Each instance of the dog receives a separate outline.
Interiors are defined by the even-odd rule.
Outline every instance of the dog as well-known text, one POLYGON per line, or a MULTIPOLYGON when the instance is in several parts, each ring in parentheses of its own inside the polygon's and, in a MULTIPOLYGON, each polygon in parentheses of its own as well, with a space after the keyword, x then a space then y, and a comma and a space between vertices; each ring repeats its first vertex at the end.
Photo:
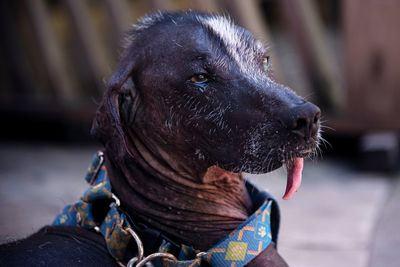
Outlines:
MULTIPOLYGON (((241 172, 266 173, 286 165, 288 172, 287 188, 283 198, 290 199, 300 186, 304 158, 312 155, 319 145, 320 133, 320 108, 296 95, 291 89, 276 82, 271 78, 270 60, 267 49, 247 30, 234 24, 228 17, 188 11, 184 12, 161 12, 146 16, 139 21, 127 35, 120 60, 107 85, 107 89, 98 109, 93 123, 92 132, 104 145, 105 163, 113 191, 125 213, 177 243, 187 245, 199 251, 205 251, 239 227, 255 210, 253 201, 241 172)), ((0 265, 29 265, 118 266, 116 261, 109 254, 103 237, 95 231, 73 226, 47 226, 27 239, 4 245, 0 249, 0 265)), ((288 266, 276 250, 276 239, 265 249, 249 262, 246 266, 288 266)), ((144 244, 145 254, 152 253, 150 245, 144 244)))

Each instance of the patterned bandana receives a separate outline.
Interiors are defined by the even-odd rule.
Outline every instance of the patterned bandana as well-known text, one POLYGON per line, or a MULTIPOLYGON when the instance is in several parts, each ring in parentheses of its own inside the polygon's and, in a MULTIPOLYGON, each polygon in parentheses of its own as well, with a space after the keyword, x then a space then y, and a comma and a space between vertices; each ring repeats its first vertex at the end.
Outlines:
MULTIPOLYGON (((207 251, 201 252, 185 245, 179 246, 179 251, 172 249, 173 245, 169 240, 163 240, 159 248, 158 252, 175 254, 177 260, 164 259, 163 264, 170 267, 201 266, 203 262, 207 262, 209 266, 231 266, 236 267, 245 265, 251 261, 267 248, 272 241, 276 242, 279 223, 279 218, 274 220, 277 224, 274 229, 275 235, 271 230, 271 207, 279 216, 278 208, 275 201, 267 194, 259 191, 247 182, 248 190, 254 201, 261 204, 257 210, 239 227, 207 251)), ((129 243, 133 237, 127 229, 135 229, 134 224, 129 222, 129 218, 119 207, 119 201, 112 192, 107 170, 103 163, 104 159, 102 152, 98 152, 94 157, 93 161, 89 168, 85 179, 91 186, 84 193, 80 200, 72 205, 67 205, 55 219, 52 225, 60 225, 77 226, 95 230, 101 233, 105 239, 110 254, 119 262, 126 262, 126 254, 129 243)))

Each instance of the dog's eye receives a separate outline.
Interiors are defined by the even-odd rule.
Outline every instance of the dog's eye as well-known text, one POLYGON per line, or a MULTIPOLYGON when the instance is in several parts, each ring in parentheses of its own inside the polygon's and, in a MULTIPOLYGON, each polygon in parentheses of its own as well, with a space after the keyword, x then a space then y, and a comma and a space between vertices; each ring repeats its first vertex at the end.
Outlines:
POLYGON ((265 56, 264 58, 263 56, 262 62, 264 71, 268 72, 270 69, 271 65, 270 58, 269 56, 265 56))
POLYGON ((203 74, 197 74, 193 76, 192 76, 190 80, 192 83, 199 84, 204 84, 208 82, 209 81, 209 77, 208 79, 207 75, 203 74))

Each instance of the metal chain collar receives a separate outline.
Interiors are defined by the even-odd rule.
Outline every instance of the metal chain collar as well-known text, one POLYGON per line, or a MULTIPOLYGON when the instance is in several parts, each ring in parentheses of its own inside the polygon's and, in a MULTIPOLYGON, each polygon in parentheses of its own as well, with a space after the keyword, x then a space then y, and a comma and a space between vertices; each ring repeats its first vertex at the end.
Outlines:
POLYGON ((89 168, 86 179, 91 185, 78 202, 72 205, 67 205, 55 219, 52 225, 72 225, 96 230, 104 236, 109 253, 114 257, 120 266, 135 267, 142 267, 149 264, 153 261, 159 259, 163 260, 163 264, 172 267, 200 267, 203 261, 212 266, 224 266, 234 264, 238 266, 244 266, 268 247, 273 240, 270 216, 273 204, 277 210, 276 202, 265 193, 260 192, 250 184, 246 185, 249 192, 258 208, 246 221, 230 234, 221 240, 206 252, 199 252, 190 247, 181 244, 181 250, 177 258, 172 254, 168 242, 161 246, 158 251, 145 257, 143 243, 139 236, 133 229, 126 214, 120 210, 120 201, 112 192, 111 185, 104 162, 104 156, 103 152, 98 152, 89 168), (100 224, 96 219, 93 210, 100 199, 110 201, 108 213, 100 224), (129 242, 134 238, 137 248, 137 255, 129 260, 125 266, 123 262, 129 242))

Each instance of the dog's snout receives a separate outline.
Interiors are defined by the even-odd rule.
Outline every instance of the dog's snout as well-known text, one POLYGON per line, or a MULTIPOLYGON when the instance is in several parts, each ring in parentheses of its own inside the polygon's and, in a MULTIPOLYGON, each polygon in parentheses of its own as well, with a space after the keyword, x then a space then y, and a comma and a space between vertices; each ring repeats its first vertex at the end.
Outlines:
POLYGON ((281 121, 285 128, 298 135, 305 138, 307 140, 316 134, 321 113, 320 109, 315 105, 309 102, 305 102, 295 106, 290 109, 283 117, 281 121))

